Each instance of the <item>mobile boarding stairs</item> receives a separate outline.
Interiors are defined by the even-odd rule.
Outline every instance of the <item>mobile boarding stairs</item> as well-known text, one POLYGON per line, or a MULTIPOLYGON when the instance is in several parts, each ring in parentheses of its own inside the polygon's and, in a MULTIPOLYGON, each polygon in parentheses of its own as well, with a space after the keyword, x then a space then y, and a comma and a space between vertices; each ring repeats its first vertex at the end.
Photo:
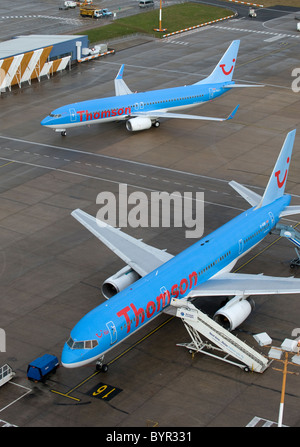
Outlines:
POLYGON ((295 249, 297 256, 297 257, 290 261, 290 268, 300 267, 300 254, 298 248, 300 248, 300 234, 296 229, 291 226, 281 224, 277 223, 277 224, 273 230, 272 229, 272 234, 277 234, 281 236, 279 237, 284 237, 286 238, 295 245, 295 249))
POLYGON ((266 370, 270 363, 267 358, 256 351, 220 325, 197 308, 189 301, 185 299, 171 299, 171 305, 177 308, 176 316, 183 320, 184 325, 192 340, 188 343, 177 344, 177 346, 184 346, 192 352, 194 351, 199 352, 237 366, 246 371, 250 371, 262 373, 266 370), (203 341, 200 335, 202 335, 207 339, 214 343, 214 345, 203 341), (236 359, 237 361, 229 359, 231 358, 236 359), (215 350, 216 354, 211 353, 215 350))
POLYGON ((15 375, 15 374, 12 369, 8 364, 6 364, 1 367, 0 368, 0 387, 12 379, 15 375))
MULTIPOLYGON (((187 348, 192 352, 200 352, 237 366, 246 371, 252 371, 261 373, 265 371, 271 362, 264 356, 249 346, 194 306, 192 302, 185 299, 171 299, 171 305, 176 308, 176 316, 182 320, 187 331, 192 339, 190 343, 186 343, 178 344, 178 346, 183 346, 187 348), (203 341, 201 338, 201 334, 207 339, 214 343, 214 345, 203 341), (218 352, 214 355, 212 351, 218 352), (233 358, 237 360, 229 360, 233 358)), ((299 251, 296 247, 300 248, 300 232, 291 226, 283 225, 278 223, 271 233, 276 234, 286 238, 295 245, 297 257, 290 261, 290 268, 300 267, 300 255, 299 251)))

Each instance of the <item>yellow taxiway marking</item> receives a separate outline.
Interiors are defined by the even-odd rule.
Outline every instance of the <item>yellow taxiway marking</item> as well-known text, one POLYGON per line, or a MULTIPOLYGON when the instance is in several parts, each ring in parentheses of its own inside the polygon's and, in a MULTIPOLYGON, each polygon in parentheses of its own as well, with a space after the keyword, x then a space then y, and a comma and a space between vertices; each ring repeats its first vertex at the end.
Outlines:
MULTIPOLYGON (((167 320, 147 334, 127 349, 113 359, 109 362, 108 361, 108 365, 110 365, 132 350, 134 348, 152 335, 172 320, 174 317, 172 316, 167 320)), ((79 388, 91 379, 100 373, 102 371, 95 371, 95 372, 86 378, 81 382, 66 393, 59 392, 55 390, 51 389, 50 391, 56 394, 75 400, 75 401, 79 402, 82 400, 71 396, 70 395, 70 394, 79 388)))
POLYGON ((56 390, 52 390, 50 391, 56 394, 61 395, 61 396, 69 398, 76 401, 80 402, 80 399, 76 398, 73 397, 68 395, 68 393, 65 394, 57 391, 56 390))
POLYGON ((13 161, 11 161, 2 165, 0 165, 0 168, 4 167, 13 163, 15 162, 13 161))
POLYGON ((278 53, 282 51, 287 48, 295 46, 297 44, 288 44, 287 42, 283 42, 280 44, 281 48, 275 50, 269 51, 260 56, 254 58, 242 63, 235 65, 238 67, 240 67, 256 61, 261 60, 270 55, 278 53))

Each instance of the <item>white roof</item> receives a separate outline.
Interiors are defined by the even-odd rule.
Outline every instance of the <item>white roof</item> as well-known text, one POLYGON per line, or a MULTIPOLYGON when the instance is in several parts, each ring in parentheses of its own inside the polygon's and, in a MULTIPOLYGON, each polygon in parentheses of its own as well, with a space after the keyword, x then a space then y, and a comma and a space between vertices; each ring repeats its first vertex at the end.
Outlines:
POLYGON ((27 35, 23 36, 17 36, 13 39, 1 42, 0 43, 0 59, 2 59, 31 51, 42 48, 57 44, 58 43, 74 40, 75 39, 80 40, 82 36, 76 35, 77 36, 71 35, 27 35))

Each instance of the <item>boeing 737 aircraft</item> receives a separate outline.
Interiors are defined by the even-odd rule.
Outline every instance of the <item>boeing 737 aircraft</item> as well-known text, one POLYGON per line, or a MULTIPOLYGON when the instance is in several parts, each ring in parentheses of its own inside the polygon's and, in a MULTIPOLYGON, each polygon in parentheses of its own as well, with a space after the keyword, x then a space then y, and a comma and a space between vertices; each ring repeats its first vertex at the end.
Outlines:
POLYGON ((240 40, 233 41, 209 77, 189 86, 184 86, 139 93, 133 93, 124 82, 123 77, 124 64, 122 65, 115 80, 115 96, 106 98, 90 100, 71 104, 58 108, 40 122, 43 126, 51 128, 65 136, 68 128, 107 122, 125 120, 127 129, 131 131, 137 131, 149 129, 152 125, 156 127, 160 126, 159 118, 172 118, 220 121, 232 119, 238 107, 226 118, 218 118, 203 116, 173 113, 197 106, 218 97, 234 87, 252 87, 257 85, 236 84, 232 79, 240 42, 240 40))
POLYGON ((243 256, 266 237, 278 224, 281 217, 300 213, 300 206, 289 206, 292 196, 284 194, 295 136, 295 129, 287 135, 263 196, 233 181, 229 183, 238 193, 250 203, 251 208, 194 244, 176 256, 150 246, 95 218, 80 210, 73 211, 72 215, 123 260, 127 266, 105 281, 103 288, 104 295, 109 299, 88 313, 77 323, 63 349, 62 356, 62 365, 68 368, 73 368, 97 361, 99 367, 106 371, 108 366, 103 363, 103 356, 118 344, 156 317, 170 305, 171 298, 186 298, 206 296, 233 296, 226 305, 217 311, 215 317, 218 322, 226 321, 230 330, 234 329, 248 317, 252 309, 251 302, 247 299, 252 295, 300 293, 300 279, 272 277, 262 275, 230 273, 239 258, 243 256))

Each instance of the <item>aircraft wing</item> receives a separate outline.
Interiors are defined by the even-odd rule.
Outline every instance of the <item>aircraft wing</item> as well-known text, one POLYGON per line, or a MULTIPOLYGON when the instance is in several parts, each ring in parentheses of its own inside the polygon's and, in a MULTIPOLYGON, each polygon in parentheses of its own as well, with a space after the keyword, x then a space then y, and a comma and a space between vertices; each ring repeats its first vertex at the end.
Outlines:
POLYGON ((262 84, 227 84, 229 85, 224 85, 223 88, 239 88, 256 87, 263 87, 266 85, 262 84))
POLYGON ((132 116, 140 116, 152 118, 152 119, 157 118, 169 118, 190 119, 200 120, 217 121, 224 121, 232 119, 235 115, 239 107, 239 104, 227 118, 221 118, 202 116, 186 114, 173 113, 169 112, 160 111, 160 110, 144 112, 134 112, 133 111, 132 116))
POLYGON ((287 278, 266 276, 262 275, 231 273, 226 273, 217 275, 206 282, 196 287, 190 291, 187 297, 216 296, 231 296, 242 295, 246 296, 259 295, 282 294, 300 293, 300 279, 291 277, 287 278))
POLYGON ((131 94, 132 94, 132 92, 128 87, 124 80, 123 79, 124 64, 123 64, 120 69, 115 79, 114 80, 115 88, 115 92, 116 96, 131 94))
POLYGON ((164 251, 148 245, 137 239, 128 235, 120 230, 111 226, 79 209, 77 209, 70 214, 77 220, 117 255, 128 265, 142 277, 151 272, 172 258, 174 256, 164 251))

